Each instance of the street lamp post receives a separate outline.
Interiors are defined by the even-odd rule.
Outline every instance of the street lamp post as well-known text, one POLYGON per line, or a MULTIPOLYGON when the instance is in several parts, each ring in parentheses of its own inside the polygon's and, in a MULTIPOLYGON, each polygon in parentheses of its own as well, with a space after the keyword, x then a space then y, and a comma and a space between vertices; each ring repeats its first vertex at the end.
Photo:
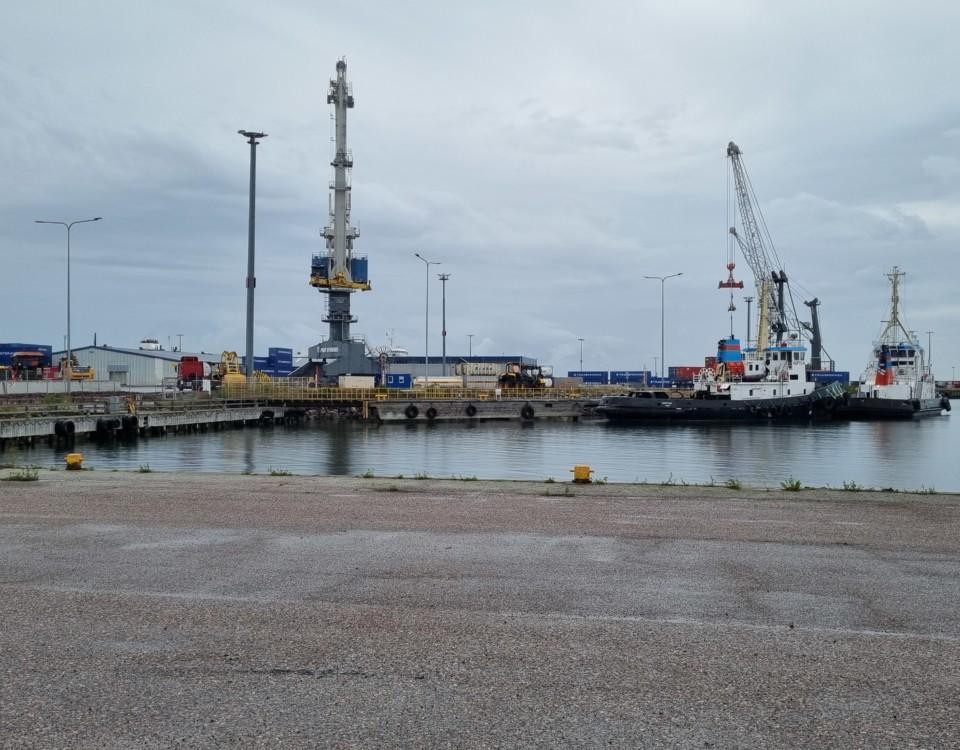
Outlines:
POLYGON ((579 344, 580 346, 579 367, 581 374, 583 371, 583 346, 584 338, 578 337, 579 344))
POLYGON ((442 376, 447 376, 446 345, 446 336, 447 334, 445 322, 445 286, 447 281, 450 277, 450 273, 437 274, 442 283, 442 376))
POLYGON ((664 349, 664 331, 665 327, 664 304, 664 292, 665 282, 667 279, 677 277, 683 275, 681 272, 662 276, 644 276, 645 279, 653 279, 661 281, 661 344, 660 367, 660 377, 663 378, 663 372, 665 368, 664 349))
POLYGON ((472 339, 474 336, 474 334, 468 334, 468 349, 469 347, 468 357, 472 358, 472 339))
POLYGON ((425 384, 429 384, 429 287, 430 273, 429 269, 431 265, 438 265, 442 262, 429 261, 417 252, 413 255, 425 263, 426 271, 425 320, 425 359, 424 357, 425 370, 424 374, 425 380, 425 384))
POLYGON ((255 195, 256 173, 256 148, 259 140, 268 136, 264 133, 239 130, 239 134, 246 138, 250 146, 249 214, 248 223, 248 265, 246 281, 247 294, 246 307, 246 342, 245 373, 248 380, 252 380, 254 369, 253 339, 255 275, 254 270, 255 248, 255 195))
POLYGON ((70 272, 70 249, 71 229, 73 225, 81 223, 88 223, 102 220, 102 217, 94 217, 89 219, 77 220, 70 222, 39 220, 34 221, 39 224, 53 224, 65 226, 67 236, 67 290, 66 298, 67 306, 67 326, 66 345, 67 355, 65 372, 61 374, 66 377, 66 392, 71 393, 72 368, 71 325, 71 295, 70 272))

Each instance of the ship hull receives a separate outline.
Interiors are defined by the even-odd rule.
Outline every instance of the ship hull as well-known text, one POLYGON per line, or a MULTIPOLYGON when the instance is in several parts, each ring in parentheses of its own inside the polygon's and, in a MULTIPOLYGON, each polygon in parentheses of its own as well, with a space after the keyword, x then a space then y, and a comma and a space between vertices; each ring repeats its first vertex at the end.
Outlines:
POLYGON ((688 398, 674 399, 654 398, 635 395, 606 396, 595 410, 612 422, 741 422, 760 423, 781 422, 804 423, 812 421, 833 420, 836 402, 832 397, 823 397, 811 395, 768 399, 740 400, 688 398))
POLYGON ((932 416, 939 416, 945 408, 949 410, 949 402, 940 398, 924 399, 871 398, 851 397, 843 403, 837 405, 836 414, 838 418, 853 420, 895 420, 904 419, 908 420, 932 416))

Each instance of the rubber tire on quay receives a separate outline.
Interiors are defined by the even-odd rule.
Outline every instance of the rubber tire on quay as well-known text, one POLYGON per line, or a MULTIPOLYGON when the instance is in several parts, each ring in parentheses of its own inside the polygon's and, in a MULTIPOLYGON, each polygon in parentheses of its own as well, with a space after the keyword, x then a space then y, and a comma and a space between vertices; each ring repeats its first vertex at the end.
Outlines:
POLYGON ((419 410, 414 404, 410 404, 405 410, 404 413, 407 418, 412 420, 417 418, 419 414, 419 410))
POLYGON ((474 417, 477 413, 477 408, 472 404, 468 404, 465 409, 465 412, 468 417, 474 417))
POLYGON ((526 404, 521 410, 520 414, 523 419, 528 420, 533 420, 535 413, 533 408, 530 404, 526 404))
POLYGON ((437 410, 433 407, 429 407, 425 413, 426 418, 431 421, 435 419, 437 415, 437 410))
POLYGON ((75 425, 73 421, 69 420, 66 421, 64 426, 66 435, 71 436, 75 434, 75 425))
POLYGON ((825 410, 830 411, 834 408, 836 404, 836 400, 832 397, 829 396, 823 399, 822 404, 825 410))

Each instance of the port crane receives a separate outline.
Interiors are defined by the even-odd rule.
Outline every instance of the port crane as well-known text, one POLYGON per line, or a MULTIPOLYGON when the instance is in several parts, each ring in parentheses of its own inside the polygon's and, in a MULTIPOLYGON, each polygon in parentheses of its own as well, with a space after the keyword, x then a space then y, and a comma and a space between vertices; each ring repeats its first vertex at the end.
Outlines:
MULTIPOLYGON (((728 258, 729 279, 720 283, 720 288, 743 287, 742 282, 734 281, 733 244, 739 247, 741 253, 754 274, 759 312, 756 345, 757 351, 760 355, 770 345, 783 340, 793 331, 798 337, 802 330, 809 330, 810 326, 800 322, 793 308, 792 300, 788 310, 786 297, 789 293, 788 278, 783 268, 758 206, 751 182, 742 161, 742 150, 732 140, 727 147, 741 229, 737 229, 733 216, 727 216, 730 220, 728 258)), ((815 321, 819 338, 819 321, 815 321)))

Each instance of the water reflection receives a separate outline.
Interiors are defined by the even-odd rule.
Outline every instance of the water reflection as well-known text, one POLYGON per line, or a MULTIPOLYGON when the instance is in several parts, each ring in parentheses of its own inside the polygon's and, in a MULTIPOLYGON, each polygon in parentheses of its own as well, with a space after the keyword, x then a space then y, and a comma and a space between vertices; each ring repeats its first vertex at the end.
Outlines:
MULTIPOLYGON (((412 424, 379 427, 355 423, 312 423, 297 427, 256 428, 143 439, 132 443, 107 445, 84 444, 85 463, 98 469, 134 469, 147 463, 155 470, 175 470, 267 473, 271 468, 306 474, 357 475, 370 471, 380 476, 416 476, 568 480, 573 464, 591 464, 597 477, 618 481, 721 483, 732 477, 747 485, 776 487, 791 476, 808 485, 838 486, 851 481, 863 486, 914 489, 960 490, 960 464, 953 455, 960 428, 951 416, 914 422, 848 423, 805 425, 671 425, 628 426, 583 422, 412 424)), ((39 447, 20 451, 8 449, 1 461, 62 466, 62 451, 39 447)))

